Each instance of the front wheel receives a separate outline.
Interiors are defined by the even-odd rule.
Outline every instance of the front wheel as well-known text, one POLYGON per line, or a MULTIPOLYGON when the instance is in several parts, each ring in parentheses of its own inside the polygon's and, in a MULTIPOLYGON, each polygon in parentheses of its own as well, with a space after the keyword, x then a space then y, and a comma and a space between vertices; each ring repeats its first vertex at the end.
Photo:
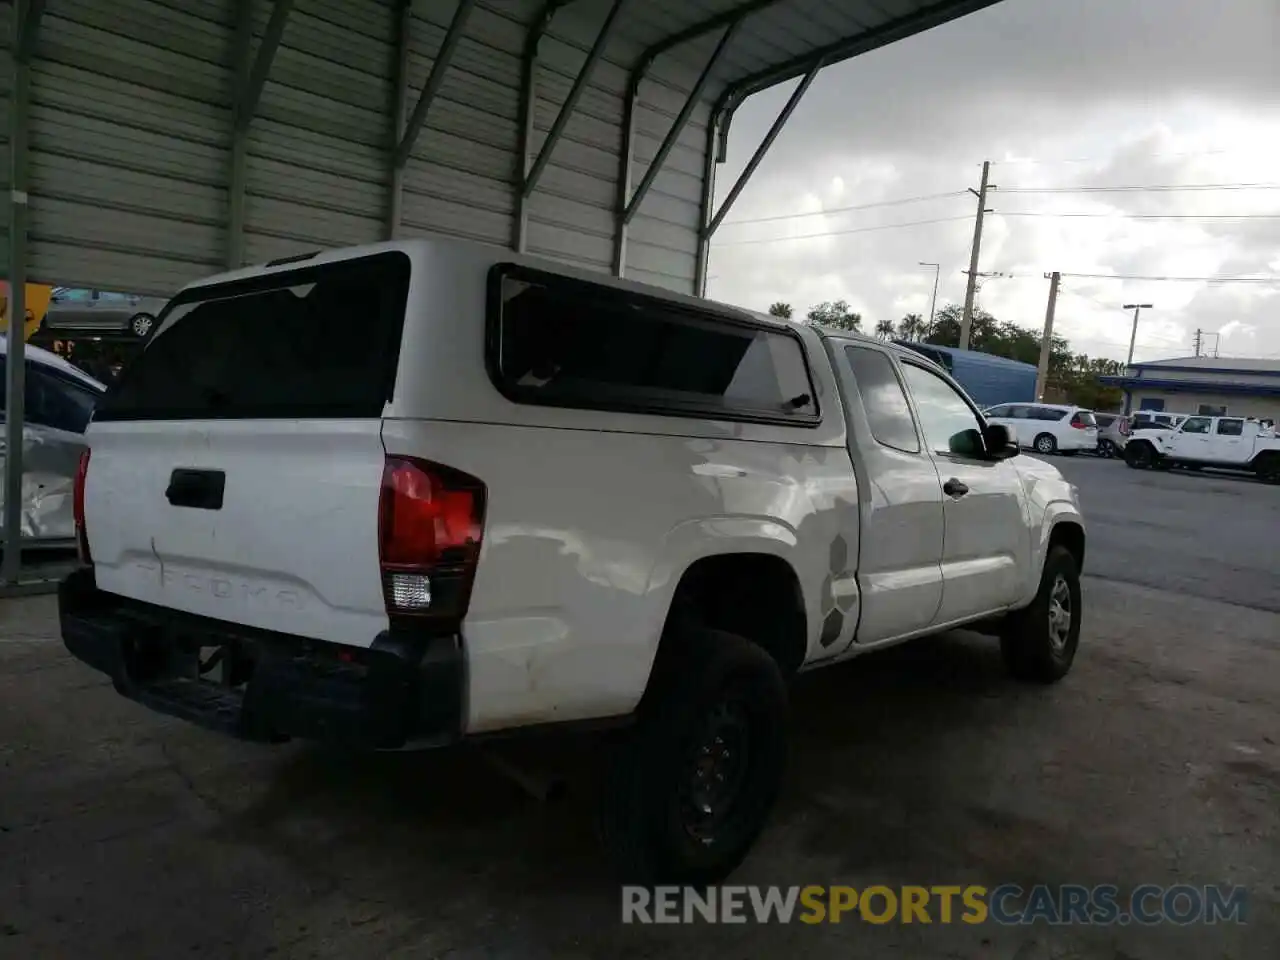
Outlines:
POLYGON ((623 735, 607 763, 600 815, 600 834, 624 882, 705 885, 720 881, 739 865, 764 827, 781 784, 787 747, 787 692, 779 665, 764 649, 739 636, 709 629, 688 629, 677 640, 675 655, 657 666, 633 728, 623 735))
POLYGON ((1034 449, 1039 453, 1045 455, 1051 455, 1055 453, 1058 447, 1056 439, 1053 435, 1046 433, 1042 433, 1035 438, 1033 445, 1034 449))
POLYGON ((1155 453, 1149 443, 1144 442, 1129 445, 1125 451, 1125 460, 1128 467, 1135 469, 1149 469, 1155 465, 1155 453))
POLYGON ((1109 459, 1116 457, 1116 449, 1114 444, 1108 439, 1105 438, 1098 441, 1097 450, 1097 455, 1102 458, 1109 459))
POLYGON ((1056 682, 1069 672, 1077 650, 1081 626, 1082 600, 1078 567, 1075 557, 1063 546, 1053 546, 1047 555, 1038 592, 1030 606, 1009 615, 1001 635, 1001 652, 1007 668, 1014 677, 1020 680, 1045 684, 1056 682))

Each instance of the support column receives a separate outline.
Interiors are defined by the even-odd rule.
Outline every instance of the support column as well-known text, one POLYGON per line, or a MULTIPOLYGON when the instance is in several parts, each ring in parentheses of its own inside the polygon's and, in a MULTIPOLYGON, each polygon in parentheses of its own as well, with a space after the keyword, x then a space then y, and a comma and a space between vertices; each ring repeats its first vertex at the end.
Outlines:
POLYGON ((243 266, 248 132, 293 4, 293 0, 275 0, 270 18, 255 57, 252 53, 252 0, 239 0, 237 8, 237 25, 235 38, 231 146, 228 181, 228 219, 226 245, 226 267, 233 270, 243 266))
POLYGON ((626 226, 634 217, 671 151, 674 147, 702 96, 716 66, 743 23, 746 14, 740 14, 730 22, 668 132, 635 192, 621 212, 621 223, 626 226))
POLYGON ((592 46, 531 167, 524 172, 532 139, 536 94, 537 47, 554 12, 566 0, 548 0, 542 17, 531 30, 524 55, 523 99, 519 166, 516 203, 517 207, 513 232, 513 248, 518 252, 524 252, 527 245, 527 205, 576 106, 606 48, 619 15, 626 0, 614 0, 592 46))
POLYGON ((9 261, 8 268, 9 295, 6 368, 7 375, 4 468, 4 549, 0 578, 6 586, 15 586, 20 580, 22 536, 21 532, 25 382, 25 285, 27 280, 28 146, 30 96, 30 60, 34 50, 43 3, 30 0, 14 0, 11 15, 11 99, 9 117, 10 177, 9 261))
POLYGON ((412 0, 401 0, 399 7, 396 42, 396 56, 393 72, 394 89, 389 137, 390 178, 386 227, 385 234, 387 239, 396 239, 399 235, 402 218, 403 196, 403 185, 405 166, 396 162, 396 156, 405 126, 408 96, 409 55, 411 48, 412 0))

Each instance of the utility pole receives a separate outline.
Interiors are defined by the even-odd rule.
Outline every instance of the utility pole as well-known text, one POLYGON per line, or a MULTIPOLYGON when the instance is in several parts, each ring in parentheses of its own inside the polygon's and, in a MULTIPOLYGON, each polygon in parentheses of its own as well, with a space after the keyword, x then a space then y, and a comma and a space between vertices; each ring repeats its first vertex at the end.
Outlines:
POLYGON ((1203 331, 1197 327, 1193 340, 1194 354, 1196 358, 1200 358, 1203 342, 1203 331))
POLYGON ((1036 400, 1043 400, 1046 389, 1049 364, 1051 353, 1053 326, 1060 280, 1060 274, 1057 270, 1052 273, 1044 275, 1051 280, 1046 310, 1045 321, 1038 366, 1036 386, 1036 400))
POLYGON ((932 332, 935 316, 937 295, 940 272, 940 264, 929 262, 917 262, 922 266, 933 267, 935 270, 935 279, 932 296, 929 323, 926 334, 932 332))
POLYGON ((1139 317, 1141 309, 1153 309, 1152 304, 1125 304, 1122 309, 1129 310, 1134 310, 1131 337, 1126 364, 1126 366, 1132 365, 1132 361, 1136 340, 1136 334, 1138 326, 1139 317))
POLYGON ((990 187, 988 182, 990 162, 984 161, 979 191, 969 188, 969 192, 974 193, 978 200, 974 232, 960 335, 959 349, 968 349, 971 329, 973 307, 984 216, 984 212, 991 212, 986 209, 987 194, 990 187))

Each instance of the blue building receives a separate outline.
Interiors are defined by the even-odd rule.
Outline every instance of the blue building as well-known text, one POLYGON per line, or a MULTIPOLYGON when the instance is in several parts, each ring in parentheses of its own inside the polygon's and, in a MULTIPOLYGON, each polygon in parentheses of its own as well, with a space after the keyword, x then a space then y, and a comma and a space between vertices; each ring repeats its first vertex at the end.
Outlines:
POLYGON ((1280 360, 1203 357, 1192 357, 1131 364, 1124 375, 1101 377, 1102 382, 1122 389, 1125 394, 1125 413, 1137 410, 1157 410, 1188 414, 1241 416, 1280 420, 1280 360))

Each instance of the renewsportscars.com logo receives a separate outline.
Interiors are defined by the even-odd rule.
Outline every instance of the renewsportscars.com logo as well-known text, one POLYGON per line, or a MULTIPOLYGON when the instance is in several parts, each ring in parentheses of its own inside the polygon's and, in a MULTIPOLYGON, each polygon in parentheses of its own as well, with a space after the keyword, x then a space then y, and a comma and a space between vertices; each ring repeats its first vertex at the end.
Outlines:
POLYGON ((1124 894, 1117 885, 1037 885, 1026 889, 1012 883, 991 888, 975 885, 890 886, 874 885, 860 889, 850 886, 727 886, 703 888, 623 886, 622 891, 622 923, 839 923, 843 921, 868 923, 979 924, 1125 925, 1246 923, 1247 891, 1242 887, 1174 885, 1141 885, 1124 894))

